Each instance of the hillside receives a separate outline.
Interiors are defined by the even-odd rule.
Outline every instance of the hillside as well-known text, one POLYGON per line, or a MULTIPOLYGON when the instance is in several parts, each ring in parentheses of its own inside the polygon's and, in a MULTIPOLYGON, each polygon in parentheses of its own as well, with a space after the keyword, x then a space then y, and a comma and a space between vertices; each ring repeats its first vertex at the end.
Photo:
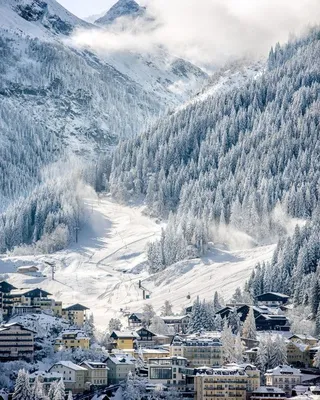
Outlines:
POLYGON ((170 298, 174 305, 174 313, 180 313, 182 308, 194 301, 197 295, 208 300, 212 299, 215 290, 219 291, 227 301, 231 297, 235 289, 248 279, 256 263, 270 260, 274 246, 255 248, 251 246, 230 250, 222 244, 216 244, 204 257, 176 264, 165 273, 149 274, 146 262, 146 244, 160 236, 161 225, 141 214, 141 207, 120 206, 106 198, 95 199, 87 199, 87 206, 91 216, 91 224, 80 233, 78 244, 67 250, 50 255, 21 257, 0 257, 0 270, 3 277, 16 287, 40 287, 49 292, 58 300, 62 300, 66 306, 79 302, 89 307, 94 315, 96 325, 101 329, 106 329, 109 319, 113 317, 123 318, 120 308, 133 312, 141 311, 145 303, 150 302, 158 312, 166 299, 170 298), (16 268, 23 265, 38 265, 47 278, 30 277, 16 273, 16 268), (43 264, 44 259, 54 262, 57 268, 56 281, 51 281, 51 269, 43 264), (151 293, 150 301, 143 300, 139 280, 151 293))

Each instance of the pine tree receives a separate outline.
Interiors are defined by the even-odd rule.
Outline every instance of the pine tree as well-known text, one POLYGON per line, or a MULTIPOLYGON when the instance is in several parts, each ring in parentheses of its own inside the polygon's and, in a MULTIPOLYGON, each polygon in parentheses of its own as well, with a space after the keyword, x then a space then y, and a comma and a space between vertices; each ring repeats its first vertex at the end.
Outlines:
POLYGON ((316 368, 320 368, 320 349, 318 349, 314 357, 313 362, 313 366, 316 368))
POLYGON ((214 301, 214 308, 217 313, 222 307, 221 303, 220 302, 219 295, 217 291, 215 291, 214 296, 213 303, 214 301))
POLYGON ((44 390, 43 385, 40 381, 38 376, 37 376, 33 384, 32 389, 32 400, 44 400, 47 398, 44 393, 44 390))
POLYGON ((58 383, 55 390, 54 395, 54 400, 64 400, 65 398, 65 386, 62 378, 58 383))
POLYGON ((318 307, 317 315, 316 313, 315 326, 315 332, 316 336, 319 336, 320 334, 320 304, 318 307))
POLYGON ((221 333, 221 339, 223 350, 223 358, 225 363, 230 363, 235 362, 235 348, 234 350, 235 344, 235 339, 231 329, 228 324, 228 323, 227 319, 224 319, 223 329, 221 333))
POLYGON ((287 347, 285 341, 285 340, 281 335, 277 335, 273 343, 272 365, 272 369, 280 365, 286 365, 287 363, 287 347))
POLYGON ((165 300, 165 302, 161 309, 161 316, 169 316, 173 315, 172 307, 173 307, 171 302, 169 300, 165 300))
POLYGON ((24 369, 20 370, 19 370, 17 378, 13 395, 12 399, 15 400, 29 400, 32 398, 32 394, 29 381, 29 374, 24 369))
POLYGON ((320 300, 320 286, 319 281, 317 277, 315 277, 312 287, 311 292, 311 302, 310 300, 311 307, 311 311, 314 318, 316 317, 319 306, 320 300))
POLYGON ((69 391, 67 400, 73 400, 73 396, 71 391, 69 391))
POLYGON ((241 322, 239 314, 237 313, 237 309, 238 308, 234 307, 233 308, 229 314, 228 319, 229 327, 230 325, 233 334, 237 334, 240 330, 241 324, 241 322))
POLYGON ((239 364, 243 363, 244 359, 244 346, 241 339, 240 333, 239 331, 236 337, 234 351, 234 356, 237 363, 239 364))
POLYGON ((55 400, 55 394, 57 387, 58 383, 59 382, 55 381, 51 383, 50 386, 48 393, 48 396, 49 400, 55 400))
POLYGON ((248 314, 244 322, 242 333, 243 337, 249 339, 256 340, 256 327, 253 308, 254 307, 250 307, 248 314))

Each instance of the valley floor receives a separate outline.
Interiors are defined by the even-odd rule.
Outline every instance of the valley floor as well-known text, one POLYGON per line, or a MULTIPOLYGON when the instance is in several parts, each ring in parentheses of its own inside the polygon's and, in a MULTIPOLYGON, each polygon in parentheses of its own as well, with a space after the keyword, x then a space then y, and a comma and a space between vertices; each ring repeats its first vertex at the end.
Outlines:
POLYGON ((141 311, 145 303, 150 302, 157 312, 168 298, 173 304, 174 313, 179 313, 183 307, 191 304, 198 294, 201 298, 212 299, 215 290, 219 291, 226 301, 230 298, 237 286, 242 285, 249 276, 257 262, 270 260, 275 246, 264 246, 245 250, 229 251, 223 246, 215 246, 202 258, 181 262, 151 277, 147 271, 145 248, 148 242, 160 236, 161 224, 143 215, 141 207, 131 207, 119 205, 105 198, 87 200, 90 223, 87 228, 81 231, 78 244, 67 250, 46 256, 10 257, 0 257, 0 274, 17 288, 28 287, 39 287, 51 293, 56 300, 62 300, 64 306, 80 303, 90 308, 94 315, 96 326, 102 330, 106 329, 110 318, 123 316, 121 309, 131 312, 141 311), (23 265, 37 265, 46 277, 34 277, 16 273, 17 267, 23 265), (55 281, 51 277, 51 270, 43 261, 55 262, 56 268, 55 281), (139 280, 150 295, 150 300, 143 300, 143 294, 139 286, 139 280))

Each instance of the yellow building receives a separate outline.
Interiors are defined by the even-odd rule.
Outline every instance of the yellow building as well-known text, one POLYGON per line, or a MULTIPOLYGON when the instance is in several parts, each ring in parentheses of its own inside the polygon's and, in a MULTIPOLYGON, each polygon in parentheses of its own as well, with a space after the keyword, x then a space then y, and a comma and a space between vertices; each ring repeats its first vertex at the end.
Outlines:
POLYGON ((302 334, 295 334, 288 338, 292 342, 299 343, 303 343, 308 345, 313 346, 317 345, 318 341, 316 338, 310 335, 302 334))
POLYGON ((57 351, 62 348, 67 349, 89 349, 90 343, 90 339, 83 331, 77 330, 69 330, 67 331, 63 331, 57 338, 55 342, 55 351, 57 351))
POLYGON ((139 335, 136 332, 132 331, 125 332, 119 331, 113 331, 110 337, 113 339, 117 349, 125 350, 129 350, 134 348, 134 344, 135 340, 139 339, 139 335))
POLYGON ((219 400, 223 399, 234 400, 246 400, 246 390, 248 382, 248 377, 243 369, 231 368, 207 368, 202 370, 198 369, 198 373, 194 377, 194 385, 196 393, 196 400, 219 400))
POLYGON ((139 350, 135 350, 133 354, 133 355, 136 359, 143 359, 147 364, 149 360, 150 359, 155 359, 167 357, 171 356, 169 351, 170 350, 158 348, 160 349, 146 348, 140 348, 139 350))
POLYGON ((105 363, 103 363, 86 361, 79 365, 87 370, 85 381, 90 383, 96 386, 107 386, 108 382, 108 371, 109 369, 105 363))
POLYGON ((67 319, 73 325, 75 325, 79 327, 83 326, 83 325, 86 320, 86 310, 88 310, 88 308, 82 305, 77 303, 77 304, 70 306, 66 308, 62 309, 62 314, 63 318, 67 319))

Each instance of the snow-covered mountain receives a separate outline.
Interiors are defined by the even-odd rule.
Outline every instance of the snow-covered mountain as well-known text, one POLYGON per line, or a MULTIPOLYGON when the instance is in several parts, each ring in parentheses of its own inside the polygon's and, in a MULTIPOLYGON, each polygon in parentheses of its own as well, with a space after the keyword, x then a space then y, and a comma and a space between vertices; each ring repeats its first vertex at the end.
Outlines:
POLYGON ((139 5, 136 1, 132 0, 119 0, 115 5, 111 7, 111 9, 106 12, 106 14, 99 18, 94 22, 97 24, 104 25, 108 25, 112 24, 120 18, 125 18, 123 17, 129 18, 133 20, 137 18, 145 17, 146 13, 146 8, 139 5))
POLYGON ((116 53, 108 56, 100 56, 91 49, 74 46, 70 39, 76 29, 89 30, 95 27, 73 15, 54 0, 0 0, 0 170, 2 174, 2 189, 0 193, 0 210, 5 208, 6 201, 30 190, 39 180, 42 167, 60 159, 69 150, 79 155, 89 155, 113 145, 122 137, 132 136, 139 132, 148 121, 160 115, 169 107, 174 107, 184 101, 191 93, 190 87, 195 88, 202 84, 207 77, 200 69, 187 62, 172 57, 166 53, 152 55, 116 53))

